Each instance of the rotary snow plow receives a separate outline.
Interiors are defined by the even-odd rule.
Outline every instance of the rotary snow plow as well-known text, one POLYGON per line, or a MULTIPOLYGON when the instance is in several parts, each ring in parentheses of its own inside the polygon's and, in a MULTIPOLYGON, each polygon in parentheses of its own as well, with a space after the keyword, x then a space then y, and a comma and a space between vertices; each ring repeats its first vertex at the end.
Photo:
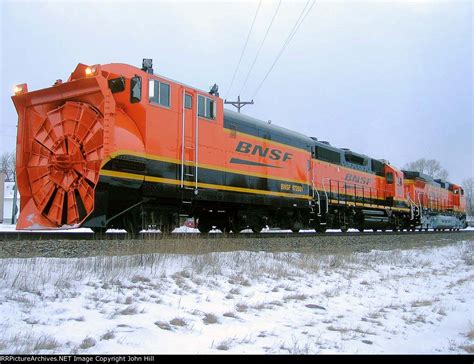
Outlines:
POLYGON ((21 208, 16 229, 39 229, 77 227, 94 211, 94 190, 98 182, 101 165, 104 155, 104 140, 107 141, 114 119, 115 103, 106 78, 101 75, 100 66, 90 67, 80 63, 66 82, 57 81, 52 87, 28 93, 25 85, 18 85, 12 98, 19 116, 17 140, 16 167, 18 188, 21 198, 20 202, 21 208))

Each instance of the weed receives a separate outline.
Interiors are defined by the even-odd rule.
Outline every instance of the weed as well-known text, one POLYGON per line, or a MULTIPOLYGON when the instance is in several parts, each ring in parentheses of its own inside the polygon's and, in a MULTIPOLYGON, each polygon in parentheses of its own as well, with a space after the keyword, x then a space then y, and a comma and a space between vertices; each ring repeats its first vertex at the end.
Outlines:
POLYGON ((215 324, 219 322, 218 318, 214 314, 208 313, 204 315, 203 322, 206 324, 215 324))
POLYGON ((176 326, 183 327, 187 326, 187 322, 182 318, 175 318, 170 321, 170 323, 171 325, 176 326))
POLYGON ((246 304, 240 303, 236 305, 236 310, 239 312, 246 312, 249 307, 246 304))
POLYGON ((170 324, 166 322, 161 321, 157 321, 156 323, 155 321, 155 325, 156 325, 160 328, 164 330, 172 331, 172 328, 170 324))
POLYGON ((81 343, 79 346, 79 348, 84 350, 87 349, 88 349, 96 345, 96 340, 90 337, 86 337, 81 343))
POLYGON ((33 350, 36 352, 36 351, 45 350, 53 350, 59 347, 59 343, 58 342, 55 338, 48 335, 42 335, 42 336, 38 338, 34 346, 33 350))
POLYGON ((222 315, 225 317, 227 317, 237 319, 239 318, 236 313, 232 312, 227 312, 222 315))
POLYGON ((102 340, 110 340, 114 338, 115 336, 115 334, 113 330, 110 330, 108 331, 99 338, 102 340))

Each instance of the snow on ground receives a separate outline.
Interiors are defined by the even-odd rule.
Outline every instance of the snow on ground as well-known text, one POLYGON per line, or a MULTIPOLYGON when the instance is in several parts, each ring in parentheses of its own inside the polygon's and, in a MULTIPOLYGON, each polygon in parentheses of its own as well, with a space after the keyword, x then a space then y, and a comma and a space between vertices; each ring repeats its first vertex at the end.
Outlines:
POLYGON ((128 256, 107 256, 67 259, 50 258, 0 259, 0 353, 121 353, 458 353, 474 352, 474 241, 462 241, 448 246, 386 251, 375 250, 349 254, 319 255, 308 253, 233 252, 183 255, 171 254, 148 254, 128 256))

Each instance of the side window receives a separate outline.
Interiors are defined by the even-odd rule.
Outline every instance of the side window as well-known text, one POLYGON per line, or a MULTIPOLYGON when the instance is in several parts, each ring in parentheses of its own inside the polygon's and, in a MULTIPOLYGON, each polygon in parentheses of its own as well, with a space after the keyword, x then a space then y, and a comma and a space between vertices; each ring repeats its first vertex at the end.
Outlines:
POLYGON ((397 185, 400 186, 402 185, 402 181, 401 177, 397 177, 397 185))
POLYGON ((151 79, 149 81, 149 102, 156 103, 158 103, 159 87, 159 82, 151 79))
POLYGON ((170 85, 160 82, 159 102, 161 105, 168 107, 170 106, 170 85))
POLYGON ((387 172, 386 174, 386 178, 387 184, 393 184, 393 173, 391 172, 387 172))
POLYGON ((192 95, 186 93, 185 96, 185 108, 190 109, 192 108, 192 95))
POLYGON ((132 103, 136 103, 141 101, 141 77, 137 76, 136 76, 132 78, 131 77, 130 90, 130 102, 132 103))
POLYGON ((159 104, 163 106, 170 107, 170 85, 156 80, 150 79, 149 82, 149 102, 152 103, 159 104))
POLYGON ((205 115, 205 98, 203 96, 199 95, 198 98, 198 115, 204 117, 205 115))
POLYGON ((215 101, 209 98, 199 95, 198 98, 198 115, 209 119, 215 119, 216 115, 216 112, 215 101))

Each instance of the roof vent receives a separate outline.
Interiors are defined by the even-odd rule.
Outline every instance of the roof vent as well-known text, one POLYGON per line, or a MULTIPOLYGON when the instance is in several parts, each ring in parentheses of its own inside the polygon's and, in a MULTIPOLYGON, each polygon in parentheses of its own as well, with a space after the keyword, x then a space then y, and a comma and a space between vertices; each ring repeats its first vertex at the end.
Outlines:
POLYGON ((321 141, 319 142, 327 145, 329 145, 331 144, 327 141, 321 141))

